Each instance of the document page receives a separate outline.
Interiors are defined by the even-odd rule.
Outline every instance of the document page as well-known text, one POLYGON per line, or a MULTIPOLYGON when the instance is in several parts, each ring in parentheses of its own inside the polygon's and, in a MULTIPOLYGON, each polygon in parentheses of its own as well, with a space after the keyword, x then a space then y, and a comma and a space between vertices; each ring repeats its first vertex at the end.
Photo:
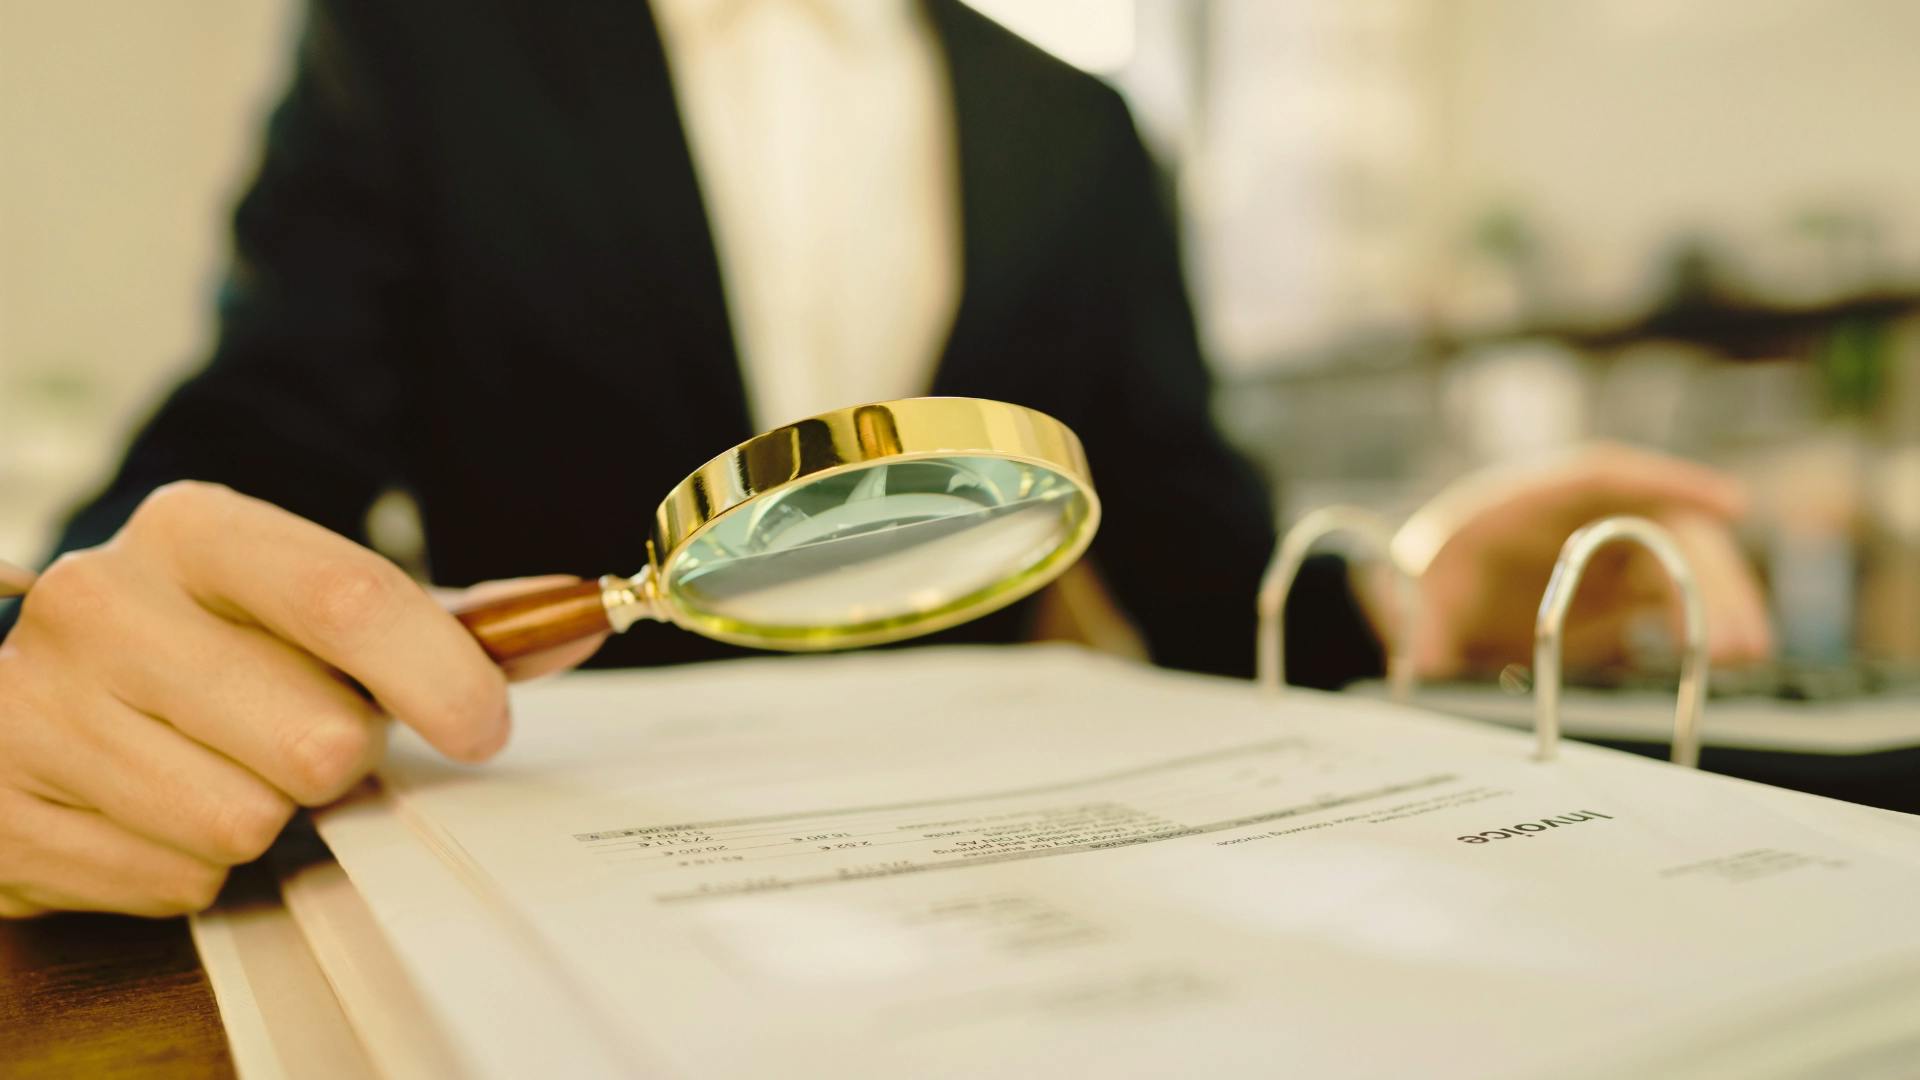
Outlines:
POLYGON ((1152 671, 1061 646, 746 660, 659 672, 577 676, 518 692, 514 744, 490 766, 457 767, 402 739, 383 774, 392 816, 467 882, 496 922, 485 931, 552 966, 579 1039, 602 1038, 608 1059, 682 1075, 1226 1075, 1487 1076, 1571 1075, 1694 1045, 1744 1024, 1780 1023, 1862 985, 1920 987, 1920 836, 1908 820, 1575 745, 1553 763, 1533 762, 1527 738, 1464 721, 1307 691, 1267 697, 1246 684, 1152 671))

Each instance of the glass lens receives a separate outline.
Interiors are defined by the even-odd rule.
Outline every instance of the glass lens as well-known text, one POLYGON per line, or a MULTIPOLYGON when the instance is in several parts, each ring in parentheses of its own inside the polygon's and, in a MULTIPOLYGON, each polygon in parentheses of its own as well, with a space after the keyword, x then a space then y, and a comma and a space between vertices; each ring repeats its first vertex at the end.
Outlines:
POLYGON ((718 619, 750 632, 801 632, 887 623, 937 613, 1017 582, 1075 539, 1088 516, 1087 498, 1076 483, 1043 467, 990 456, 964 456, 874 464, 777 491, 732 511, 686 547, 663 569, 665 591, 682 611, 697 618, 718 619))

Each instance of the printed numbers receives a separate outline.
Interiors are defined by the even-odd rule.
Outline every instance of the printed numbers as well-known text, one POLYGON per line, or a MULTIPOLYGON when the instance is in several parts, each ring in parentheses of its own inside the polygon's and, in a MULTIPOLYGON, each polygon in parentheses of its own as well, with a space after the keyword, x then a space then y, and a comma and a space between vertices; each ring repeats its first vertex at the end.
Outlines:
POLYGON ((893 861, 865 864, 838 868, 836 872, 838 877, 845 879, 881 876, 907 871, 915 868, 917 864, 910 860, 893 860, 893 861))

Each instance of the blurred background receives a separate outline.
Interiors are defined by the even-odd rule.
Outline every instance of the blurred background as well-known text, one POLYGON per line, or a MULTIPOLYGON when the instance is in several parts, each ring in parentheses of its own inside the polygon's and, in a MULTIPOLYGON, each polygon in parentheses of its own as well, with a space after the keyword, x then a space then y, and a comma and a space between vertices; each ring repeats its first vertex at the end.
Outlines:
MULTIPOLYGON (((975 5, 1059 56, 1114 82, 1130 99, 1183 213, 1188 266, 1229 429, 1283 487, 1285 516, 1334 500, 1403 513, 1465 470, 1604 437, 1664 448, 1727 468, 1748 479, 1760 502, 1744 539, 1771 582, 1786 652, 1816 660, 1856 653, 1920 660, 1920 413, 1920 152, 1909 111, 1920 98, 1920 6, 1901 0, 1611 0, 1582 4, 1510 0, 975 0, 975 5)), ((257 131, 280 82, 299 7, 293 0, 0 0, 0 557, 35 559, 64 507, 101 480, 128 432, 174 378, 205 356, 230 204, 252 164, 257 131)))

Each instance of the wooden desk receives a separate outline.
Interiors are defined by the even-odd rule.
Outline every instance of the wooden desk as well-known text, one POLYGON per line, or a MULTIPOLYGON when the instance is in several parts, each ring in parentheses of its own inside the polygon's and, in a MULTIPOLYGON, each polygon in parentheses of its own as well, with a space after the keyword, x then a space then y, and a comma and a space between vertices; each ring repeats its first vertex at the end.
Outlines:
POLYGON ((0 1077, 230 1077, 234 1075, 219 1014, 183 918, 160 921, 96 915, 63 915, 23 921, 0 920, 0 1077))

